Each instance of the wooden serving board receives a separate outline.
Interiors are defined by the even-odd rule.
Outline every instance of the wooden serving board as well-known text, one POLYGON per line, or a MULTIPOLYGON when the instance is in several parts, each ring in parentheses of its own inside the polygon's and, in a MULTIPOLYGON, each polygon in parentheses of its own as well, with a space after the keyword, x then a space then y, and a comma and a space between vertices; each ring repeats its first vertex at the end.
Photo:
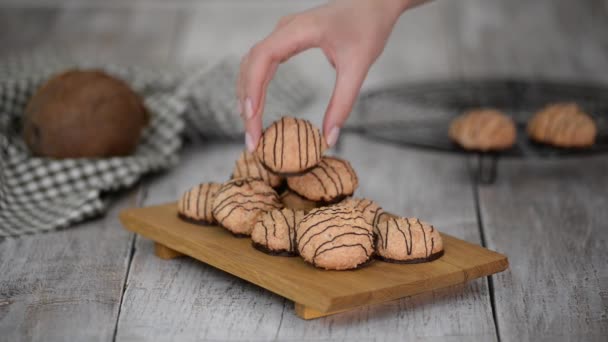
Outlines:
POLYGON ((203 226, 185 222, 178 218, 175 203, 156 206, 128 209, 120 213, 120 219, 126 228, 156 242, 156 256, 166 259, 186 255, 248 281, 293 301, 297 315, 304 319, 312 319, 352 309, 360 306, 383 302, 462 283, 505 270, 509 266, 506 256, 450 236, 443 234, 445 253, 440 259, 428 263, 414 264, 395 264, 376 261, 363 268, 350 271, 328 271, 317 269, 297 257, 281 257, 267 255, 253 248, 249 238, 236 238, 225 229, 215 226, 203 226))

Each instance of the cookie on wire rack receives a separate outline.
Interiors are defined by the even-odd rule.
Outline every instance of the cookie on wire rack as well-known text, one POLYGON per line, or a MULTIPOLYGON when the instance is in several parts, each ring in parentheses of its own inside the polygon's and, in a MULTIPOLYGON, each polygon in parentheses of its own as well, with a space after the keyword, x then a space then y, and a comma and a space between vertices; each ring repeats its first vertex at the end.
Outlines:
POLYGON ((451 123, 449 129, 449 137, 464 149, 476 151, 500 151, 509 149, 515 144, 517 133, 515 124, 511 117, 495 109, 478 109, 468 111, 455 118, 451 123))

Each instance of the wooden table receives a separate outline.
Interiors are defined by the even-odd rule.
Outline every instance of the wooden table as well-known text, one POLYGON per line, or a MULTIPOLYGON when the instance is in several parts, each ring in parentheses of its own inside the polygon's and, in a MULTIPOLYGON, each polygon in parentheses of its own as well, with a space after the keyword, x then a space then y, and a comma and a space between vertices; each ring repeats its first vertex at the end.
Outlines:
MULTIPOLYGON (((461 286, 311 321, 303 321, 294 315, 291 302, 208 266, 186 258, 167 261, 154 257, 153 244, 122 229, 116 214, 125 207, 156 204, 174 200, 187 188, 200 180, 224 180, 241 145, 221 143, 194 144, 183 150, 180 166, 166 173, 147 178, 136 187, 118 196, 109 213, 102 218, 58 232, 0 240, 0 340, 100 340, 137 341, 252 340, 465 340, 608 340, 608 159, 604 156, 552 161, 502 160, 496 185, 480 187, 471 181, 470 159, 377 143, 355 135, 345 135, 337 154, 350 160, 363 181, 358 194, 375 199, 392 212, 422 216, 447 233, 509 255, 509 271, 461 286)), ((370 73, 366 87, 402 80, 500 75, 531 78, 540 77, 608 82, 608 4, 601 0, 580 3, 567 0, 464 0, 438 1, 403 16, 383 56, 370 73)), ((80 54, 126 63, 190 64, 208 61, 228 53, 239 54, 270 30, 280 16, 321 2, 268 0, 256 3, 241 1, 176 1, 169 3, 151 0, 65 3, 51 0, 42 7, 28 0, 0 5, 0 56, 41 46, 60 46, 80 54)), ((311 52, 293 62, 312 71, 321 89, 330 90, 334 76, 319 52, 311 52)), ((318 105, 309 110, 319 118, 330 91, 322 91, 318 105)))

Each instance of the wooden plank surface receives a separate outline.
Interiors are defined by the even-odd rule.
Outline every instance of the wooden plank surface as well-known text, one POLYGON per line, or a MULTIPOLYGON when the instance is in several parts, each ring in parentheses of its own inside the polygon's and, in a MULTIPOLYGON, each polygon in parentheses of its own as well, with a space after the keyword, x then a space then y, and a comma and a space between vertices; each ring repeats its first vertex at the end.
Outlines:
POLYGON ((606 341, 608 334, 608 232, 606 225, 608 218, 608 197, 605 192, 608 187, 608 162, 605 156, 600 157, 553 161, 502 161, 500 168, 500 176, 496 185, 479 189, 484 230, 489 248, 494 248, 509 255, 512 269, 497 276, 494 286, 498 324, 502 341, 536 340, 540 339, 565 340, 606 341))
MULTIPOLYGON (((604 222, 606 202, 606 157, 548 161, 500 161, 497 185, 479 188, 479 202, 487 246, 510 255, 511 269, 495 277, 492 289, 499 335, 502 341, 535 340, 539 339, 605 341, 608 334, 608 273, 607 236, 604 222)), ((606 1, 596 0, 587 2, 585 6, 565 0, 553 1, 499 1, 469 0, 472 10, 459 7, 461 20, 458 24, 461 44, 460 67, 464 75, 478 76, 501 75, 514 77, 562 79, 608 83, 608 71, 608 34, 606 1)))
POLYGON ((0 242, 0 340, 7 341, 27 340, 32 341, 107 341, 113 338, 118 317, 124 282, 129 265, 133 235, 122 228, 116 216, 120 210, 137 204, 137 190, 114 205, 105 217, 61 231, 14 238, 6 238, 0 242))

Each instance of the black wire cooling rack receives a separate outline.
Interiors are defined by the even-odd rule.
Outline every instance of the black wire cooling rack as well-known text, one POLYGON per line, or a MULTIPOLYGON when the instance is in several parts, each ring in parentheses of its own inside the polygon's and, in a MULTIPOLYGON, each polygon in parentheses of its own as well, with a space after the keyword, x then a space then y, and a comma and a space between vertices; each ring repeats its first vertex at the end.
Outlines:
POLYGON ((533 81, 502 79, 486 79, 484 80, 431 81, 420 83, 403 83, 374 90, 363 94, 359 103, 358 116, 353 126, 347 126, 347 130, 358 132, 370 138, 387 142, 454 153, 480 155, 477 165, 477 180, 484 184, 494 183, 498 160, 503 157, 512 158, 557 158, 608 153, 608 86, 554 81, 533 81), (575 102, 593 117, 598 127, 598 135, 595 143, 592 147, 583 149, 562 149, 536 143, 530 140, 525 131, 526 123, 533 114, 546 105, 554 102, 575 102), (467 151, 452 142, 448 137, 449 124, 454 117, 466 110, 482 107, 496 108, 513 117, 518 129, 517 140, 513 148, 499 153, 484 153, 467 151))

